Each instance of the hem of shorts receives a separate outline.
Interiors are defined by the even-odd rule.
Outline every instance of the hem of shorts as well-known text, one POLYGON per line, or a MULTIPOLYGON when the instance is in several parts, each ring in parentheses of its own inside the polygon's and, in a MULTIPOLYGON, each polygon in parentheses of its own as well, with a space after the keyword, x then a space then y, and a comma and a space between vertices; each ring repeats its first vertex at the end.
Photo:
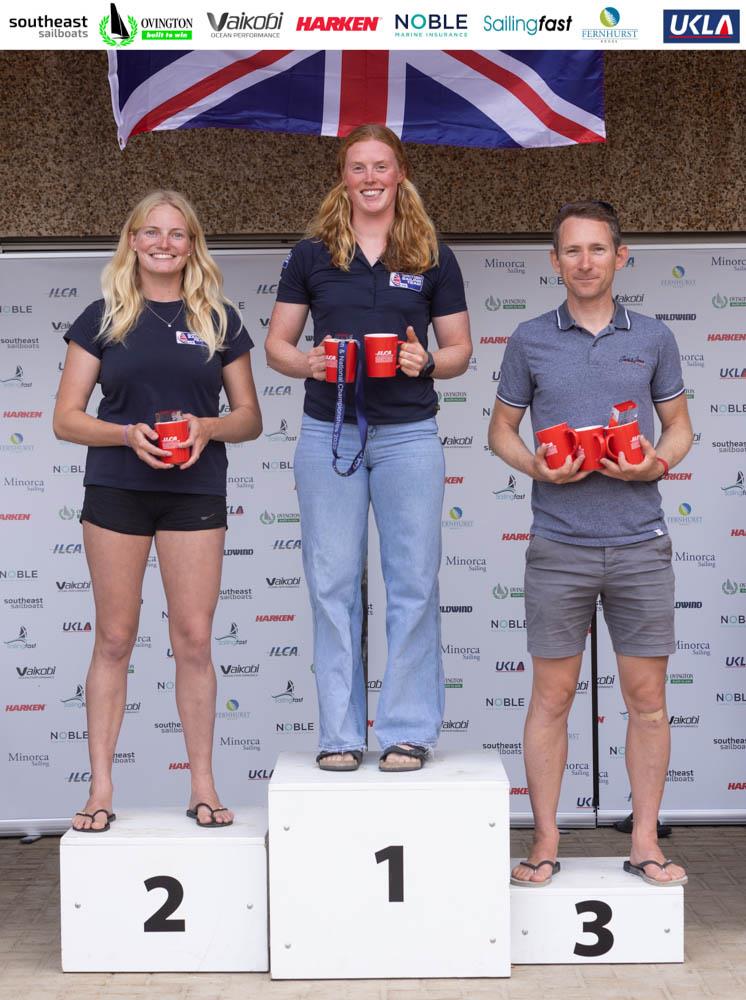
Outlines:
POLYGON ((81 514, 79 521, 82 525, 85 522, 92 524, 94 526, 120 534, 138 537, 146 537, 153 538, 156 532, 145 532, 114 528, 109 525, 103 524, 86 515, 81 514))
POLYGON ((647 646, 643 649, 618 649, 614 646, 614 652, 618 655, 640 657, 640 658, 670 656, 676 652, 675 642, 672 644, 663 644, 660 646, 647 646))
POLYGON ((527 648, 528 653, 532 656, 537 656, 546 659, 563 659, 571 656, 575 656, 584 653, 585 649, 585 644, 579 648, 568 649, 567 651, 562 651, 558 652, 556 646, 549 651, 545 651, 529 646, 527 648))
POLYGON ((531 531, 533 535, 564 544, 591 547, 605 547, 622 546, 668 536, 668 530, 650 530, 634 536, 614 536, 606 538, 594 537, 590 538, 562 535, 539 528, 538 530, 532 526, 531 531))
POLYGON ((214 487, 210 488, 200 485, 188 484, 188 489, 170 490, 155 486, 142 484, 134 485, 123 485, 121 481, 91 481, 84 477, 83 486, 100 486, 128 491, 143 492, 165 492, 180 495, 199 495, 227 497, 227 487, 217 491, 214 487))

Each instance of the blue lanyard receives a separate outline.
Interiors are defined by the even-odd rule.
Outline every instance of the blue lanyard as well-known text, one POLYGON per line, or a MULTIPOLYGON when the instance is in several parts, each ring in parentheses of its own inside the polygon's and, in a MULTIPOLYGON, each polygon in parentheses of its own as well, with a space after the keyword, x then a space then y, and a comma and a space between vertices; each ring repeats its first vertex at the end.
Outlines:
POLYGON ((362 461, 367 441, 368 423, 365 415, 363 382, 362 345, 358 343, 358 355, 355 385, 355 403, 357 423, 361 444, 361 448, 346 471, 341 471, 337 466, 339 459, 338 450, 341 433, 344 421, 346 377, 346 364, 349 341, 341 340, 338 346, 336 382, 336 395, 335 412, 332 437, 333 469, 339 475, 345 477, 352 475, 359 467, 362 461))

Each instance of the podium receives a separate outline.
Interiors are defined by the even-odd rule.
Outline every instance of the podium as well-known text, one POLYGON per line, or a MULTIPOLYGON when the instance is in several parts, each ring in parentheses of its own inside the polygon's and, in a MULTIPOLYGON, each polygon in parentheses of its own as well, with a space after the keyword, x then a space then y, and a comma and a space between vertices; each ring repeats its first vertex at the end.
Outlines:
POLYGON ((266 811, 259 809, 240 809, 232 826, 225 829, 201 829, 180 810, 121 812, 107 833, 87 834, 70 830, 60 839, 62 968, 65 972, 110 971, 266 971, 268 967, 267 926, 266 811))
MULTIPOLYGON (((511 887, 511 955, 513 964, 534 964, 671 963, 684 961, 684 920, 683 887, 662 888, 649 885, 639 878, 623 871, 624 858, 561 858, 561 871, 548 886, 537 888, 511 887)), ((513 867, 521 859, 513 859, 513 867)))
POLYGON ((497 754, 436 752, 419 772, 383 773, 378 770, 378 754, 367 754, 358 772, 321 772, 311 754, 281 753, 269 786, 271 933, 271 970, 274 979, 450 977, 494 977, 510 975, 509 874, 509 782, 497 754))

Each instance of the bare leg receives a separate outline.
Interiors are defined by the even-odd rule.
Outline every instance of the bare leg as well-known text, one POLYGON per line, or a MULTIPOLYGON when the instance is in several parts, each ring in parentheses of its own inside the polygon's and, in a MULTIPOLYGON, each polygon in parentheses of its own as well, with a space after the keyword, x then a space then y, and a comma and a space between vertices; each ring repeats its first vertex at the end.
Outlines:
MULTIPOLYGON (((222 804, 215 788, 212 767, 216 690, 216 680, 211 655, 211 636, 214 613, 219 595, 225 528, 200 531, 161 531, 156 534, 156 544, 168 607, 170 636, 176 664, 176 701, 183 728, 191 776, 190 809, 200 802, 206 802, 214 809, 222 804)), ((233 813, 227 810, 216 814, 216 822, 227 822, 233 819, 233 813)), ((203 808, 199 813, 199 821, 205 823, 210 821, 210 813, 203 808)))
MULTIPOLYGON (((657 842, 657 820, 664 789, 670 753, 670 735, 665 696, 665 680, 667 657, 637 657, 617 655, 622 693, 629 712, 625 758, 632 794, 632 803, 634 818, 630 859, 633 864, 650 859, 661 863, 666 859, 657 842)), ((648 876, 662 882, 680 878, 686 873, 680 866, 672 865, 662 871, 650 865, 645 871, 648 876)))
MULTIPOLYGON (((534 842, 528 859, 533 865, 543 860, 556 860, 559 846, 559 832, 556 821, 556 816, 562 780, 567 758, 567 719, 575 695, 582 657, 582 653, 570 657, 553 659, 533 657, 533 687, 524 732, 524 755, 529 792, 534 818, 534 842)), ((523 865, 519 865, 511 872, 515 878, 526 881, 539 882, 546 881, 552 874, 548 865, 535 872, 523 865)))
MULTIPOLYGON (((92 779, 89 798, 82 811, 90 814, 99 809, 112 810, 112 761, 126 703, 127 672, 130 655, 136 639, 140 612, 142 581, 152 540, 149 536, 128 535, 83 522, 84 545, 92 582, 96 613, 94 648, 86 683, 86 700, 89 750, 92 779)), ((72 826, 76 829, 101 828, 107 823, 102 813, 94 821, 78 815, 73 818, 72 826)))

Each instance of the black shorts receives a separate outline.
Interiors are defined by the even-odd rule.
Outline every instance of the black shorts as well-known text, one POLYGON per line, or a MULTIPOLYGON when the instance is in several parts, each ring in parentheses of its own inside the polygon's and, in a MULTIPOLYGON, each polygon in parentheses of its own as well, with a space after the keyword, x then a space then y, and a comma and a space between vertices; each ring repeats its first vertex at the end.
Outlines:
POLYGON ((226 498, 222 496, 158 491, 149 491, 122 489, 105 486, 90 485, 85 487, 85 497, 80 519, 109 530, 131 535, 152 536, 159 530, 193 531, 217 528, 227 528, 226 498))

